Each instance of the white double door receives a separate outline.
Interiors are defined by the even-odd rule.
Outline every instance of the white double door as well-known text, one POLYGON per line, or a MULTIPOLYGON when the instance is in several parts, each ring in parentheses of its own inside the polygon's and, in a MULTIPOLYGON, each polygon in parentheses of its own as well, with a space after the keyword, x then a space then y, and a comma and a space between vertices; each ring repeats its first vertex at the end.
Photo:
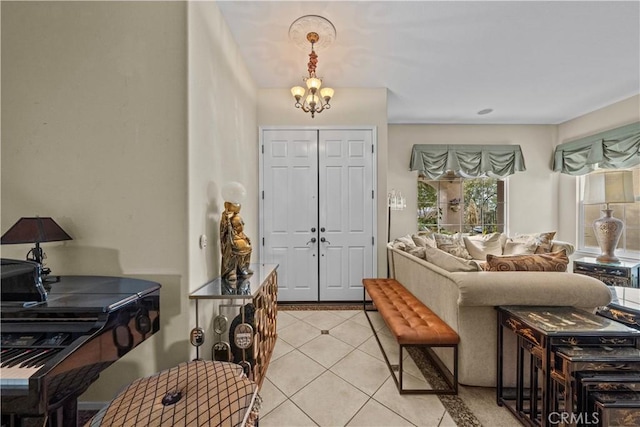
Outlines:
POLYGON ((261 261, 278 264, 278 299, 282 301, 354 301, 362 299, 362 277, 375 277, 375 242, 374 235, 375 213, 375 145, 373 129, 261 129, 262 154, 261 169, 261 261))

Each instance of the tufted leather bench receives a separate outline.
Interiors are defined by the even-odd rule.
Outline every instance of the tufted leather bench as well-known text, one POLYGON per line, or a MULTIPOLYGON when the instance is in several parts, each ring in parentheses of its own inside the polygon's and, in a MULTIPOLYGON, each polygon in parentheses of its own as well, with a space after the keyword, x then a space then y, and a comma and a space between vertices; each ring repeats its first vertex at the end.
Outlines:
POLYGON ((427 307, 410 293, 404 286, 394 279, 380 278, 365 278, 363 282, 365 292, 363 302, 365 313, 398 389, 401 394, 457 394, 458 386, 458 349, 459 335, 427 307), (441 389, 404 389, 402 363, 404 347, 423 347, 427 349, 427 353, 449 387, 441 389), (394 370, 381 343, 374 326, 369 317, 367 311, 378 311, 399 345, 398 377, 394 374, 394 370), (451 374, 431 349, 433 347, 452 347, 454 354, 454 370, 451 374), (368 294, 375 308, 367 308, 366 294, 368 294))

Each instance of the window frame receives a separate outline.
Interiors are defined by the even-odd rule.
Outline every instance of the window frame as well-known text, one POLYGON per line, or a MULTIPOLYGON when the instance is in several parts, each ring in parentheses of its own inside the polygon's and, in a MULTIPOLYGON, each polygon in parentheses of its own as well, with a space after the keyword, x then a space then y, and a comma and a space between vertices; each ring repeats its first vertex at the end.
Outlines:
MULTIPOLYGON (((508 206, 509 202, 508 198, 509 190, 508 192, 509 181, 508 177, 502 178, 482 176, 480 177, 471 177, 459 176, 437 179, 435 180, 419 174, 416 181, 416 187, 422 181, 427 185, 430 185, 425 182, 435 182, 442 181, 447 182, 460 181, 460 196, 460 202, 463 207, 468 203, 464 199, 464 181, 480 179, 495 179, 497 183, 502 182, 502 200, 498 200, 498 205, 502 205, 502 222, 491 223, 486 225, 495 226, 497 232, 508 234, 509 212, 508 206)), ((464 208, 463 212, 460 216, 460 220, 456 223, 452 222, 440 222, 440 214, 438 214, 435 232, 441 232, 443 229, 453 233, 469 233, 463 228, 466 224, 464 221, 464 208), (457 230, 451 230, 452 226, 457 226, 457 230)), ((445 206, 449 206, 447 202, 443 202, 439 193, 443 188, 436 188, 436 206, 440 209, 445 206)), ((419 224, 420 218, 417 211, 416 216, 419 231, 427 231, 421 229, 419 224)), ((483 233, 470 233, 473 234, 481 234, 486 232, 484 223, 482 223, 483 233)), ((500 189, 498 184, 497 192, 499 198, 500 189)), ((416 208, 420 209, 419 200, 416 208)), ((500 216, 496 207, 496 212, 498 217, 500 216)))

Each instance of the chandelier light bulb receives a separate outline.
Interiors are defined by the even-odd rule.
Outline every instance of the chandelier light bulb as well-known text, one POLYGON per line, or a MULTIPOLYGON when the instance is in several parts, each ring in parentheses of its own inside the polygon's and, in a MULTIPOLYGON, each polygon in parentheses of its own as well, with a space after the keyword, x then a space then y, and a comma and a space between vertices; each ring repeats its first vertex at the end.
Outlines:
POLYGON ((304 97, 305 90, 303 87, 299 86, 294 86, 296 87, 291 88, 291 92, 293 96, 297 99, 300 99, 303 95, 304 97))
POLYGON ((319 89, 321 85, 321 81, 319 78, 313 77, 311 77, 306 80, 307 87, 311 90, 312 89, 319 89))
POLYGON ((306 99, 306 103, 310 105, 310 106, 314 106, 319 104, 319 99, 317 95, 309 94, 306 99))
POLYGON ((335 91, 331 88, 326 87, 321 89, 320 93, 323 98, 328 102, 333 96, 334 92, 335 91))

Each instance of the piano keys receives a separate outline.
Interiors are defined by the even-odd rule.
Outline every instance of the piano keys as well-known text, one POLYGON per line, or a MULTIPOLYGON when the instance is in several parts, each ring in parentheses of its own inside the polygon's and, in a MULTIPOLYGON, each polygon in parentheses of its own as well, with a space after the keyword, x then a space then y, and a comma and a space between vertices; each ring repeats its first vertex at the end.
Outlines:
POLYGON ((61 276, 43 301, 14 301, 2 299, 0 353, 0 387, 3 425, 76 426, 77 399, 98 377, 99 373, 159 330, 159 283, 129 278, 95 276, 61 276))

